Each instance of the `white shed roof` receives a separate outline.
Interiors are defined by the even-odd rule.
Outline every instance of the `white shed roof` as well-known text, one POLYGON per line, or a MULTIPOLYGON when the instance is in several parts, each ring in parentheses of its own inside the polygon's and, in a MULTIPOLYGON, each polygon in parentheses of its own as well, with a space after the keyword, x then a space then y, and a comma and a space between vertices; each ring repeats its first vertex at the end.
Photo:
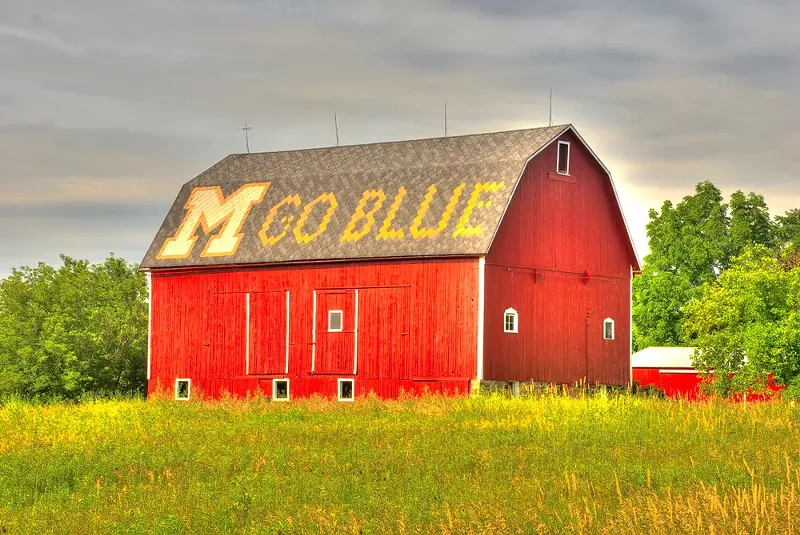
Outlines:
POLYGON ((692 357, 696 348, 692 347, 649 347, 631 355, 631 363, 633 368, 693 368, 692 357))

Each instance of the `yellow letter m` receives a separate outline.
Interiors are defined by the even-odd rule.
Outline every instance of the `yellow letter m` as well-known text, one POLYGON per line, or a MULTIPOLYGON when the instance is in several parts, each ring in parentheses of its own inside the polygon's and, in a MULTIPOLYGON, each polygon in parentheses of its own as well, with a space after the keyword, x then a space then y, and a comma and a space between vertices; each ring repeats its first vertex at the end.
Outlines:
POLYGON ((219 186, 194 188, 185 206, 187 211, 181 224, 173 237, 166 240, 156 258, 160 260, 165 259, 181 259, 189 257, 198 238, 195 234, 201 225, 207 235, 222 224, 222 229, 215 235, 210 238, 200 256, 206 257, 230 256, 235 254, 244 235, 240 232, 253 206, 261 202, 271 182, 246 184, 225 198, 219 186))

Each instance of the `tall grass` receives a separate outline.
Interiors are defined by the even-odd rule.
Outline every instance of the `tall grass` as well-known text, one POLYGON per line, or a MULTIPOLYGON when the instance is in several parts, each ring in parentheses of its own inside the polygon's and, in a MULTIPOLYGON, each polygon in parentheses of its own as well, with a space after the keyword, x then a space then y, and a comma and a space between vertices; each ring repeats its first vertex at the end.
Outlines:
POLYGON ((17 401, 0 408, 0 533, 191 533, 352 534, 629 533, 800 533, 800 409, 789 402, 734 404, 728 402, 688 403, 630 396, 572 398, 552 393, 532 399, 427 397, 390 402, 370 400, 347 405, 316 399, 284 403, 251 401, 185 402, 128 399, 36 406, 17 401))

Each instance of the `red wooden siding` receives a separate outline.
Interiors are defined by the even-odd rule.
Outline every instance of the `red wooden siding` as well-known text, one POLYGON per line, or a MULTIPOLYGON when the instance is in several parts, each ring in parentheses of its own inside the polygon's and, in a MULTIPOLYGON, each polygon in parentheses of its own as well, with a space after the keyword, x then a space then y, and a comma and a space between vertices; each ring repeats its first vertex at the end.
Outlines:
POLYGON ((160 387, 172 392, 176 378, 191 378, 193 395, 200 390, 215 398, 225 391, 242 396, 259 388, 270 394, 272 377, 289 377, 291 397, 319 394, 335 397, 337 377, 354 377, 357 397, 372 391, 383 397, 396 397, 401 389, 411 391, 468 392, 469 381, 476 376, 478 260, 474 258, 342 263, 207 271, 153 272, 152 285, 151 393, 160 387), (343 332, 328 332, 328 310, 343 310, 343 332), (289 373, 285 373, 286 295, 289 291, 289 373), (246 374, 247 360, 247 295, 250 301, 249 355, 250 375, 246 374), (317 301, 316 322, 313 316, 315 292, 317 301))
POLYGON ((630 269, 636 262, 609 178, 602 168, 571 132, 560 138, 571 143, 569 177, 556 174, 557 143, 553 143, 528 164, 486 259, 484 337, 484 378, 492 380, 529 380, 566 383, 582 380, 607 384, 627 384, 630 380, 630 269), (503 311, 512 307, 519 312, 519 333, 503 333, 503 311), (615 338, 610 341, 603 339, 603 322, 607 317, 615 321, 615 338))

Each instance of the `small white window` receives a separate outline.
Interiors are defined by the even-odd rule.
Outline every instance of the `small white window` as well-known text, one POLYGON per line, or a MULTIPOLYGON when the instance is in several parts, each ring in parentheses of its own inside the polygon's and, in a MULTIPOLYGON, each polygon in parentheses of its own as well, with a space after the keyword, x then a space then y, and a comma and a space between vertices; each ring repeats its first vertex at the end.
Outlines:
POLYGON ((339 310, 330 310, 328 313, 328 332, 339 332, 343 331, 343 311, 339 310))
POLYGON ((183 379, 176 379, 175 386, 175 400, 190 400, 191 380, 187 378, 183 379))
POLYGON ((339 378, 338 381, 338 401, 354 401, 354 379, 347 379, 339 378))
POLYGON ((559 140, 558 145, 557 170, 558 174, 569 175, 570 151, 570 142, 560 141, 559 140))
POLYGON ((290 398, 290 388, 288 379, 273 379, 273 386, 272 399, 275 401, 288 401, 290 398))
POLYGON ((615 340, 615 327, 613 319, 608 318, 604 320, 603 327, 603 336, 605 340, 615 340))
POLYGON ((512 308, 507 308, 504 313, 504 333, 518 333, 518 314, 516 310, 512 308))

